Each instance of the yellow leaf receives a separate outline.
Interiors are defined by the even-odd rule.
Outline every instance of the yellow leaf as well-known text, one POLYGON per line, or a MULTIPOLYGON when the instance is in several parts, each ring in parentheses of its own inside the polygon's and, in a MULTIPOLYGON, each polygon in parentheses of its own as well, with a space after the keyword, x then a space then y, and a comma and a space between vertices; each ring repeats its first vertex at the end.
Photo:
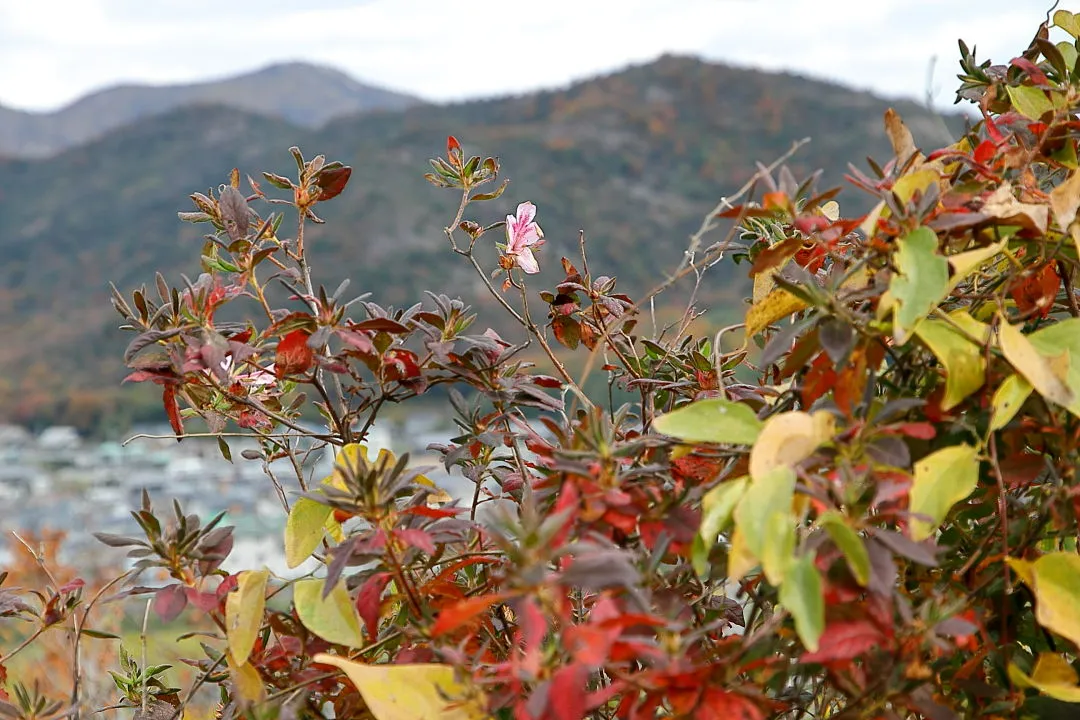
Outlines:
POLYGON ((327 524, 332 517, 332 508, 307 497, 301 497, 292 505, 286 522, 284 539, 286 563, 289 568, 295 568, 308 559, 323 539, 327 524))
POLYGON ((919 541, 928 538, 946 517, 953 506, 968 496, 977 487, 979 467, 977 448, 963 444, 943 448, 925 457, 915 464, 914 480, 910 492, 910 511, 914 514, 928 516, 929 522, 916 518, 911 519, 910 532, 912 539, 919 541))
POLYGON ((1012 419, 1030 395, 1033 389, 1030 383, 1018 374, 1013 374, 1004 380, 995 392, 992 403, 993 411, 990 427, 991 432, 1005 427, 1012 419))
POLYGON ((228 661, 230 677, 237 694, 244 703, 254 703, 262 701, 265 695, 265 686, 257 670, 249 663, 236 664, 230 657, 228 661))
POLYGON ((792 411, 773 416, 766 421, 750 453, 749 467, 752 478, 764 477, 777 467, 792 467, 806 459, 824 442, 832 438, 835 420, 829 412, 817 411, 813 415, 800 411, 792 411))
POLYGON ((265 591, 269 573, 266 569, 259 571, 242 571, 237 578, 237 587, 226 596, 226 630, 229 652, 233 663, 238 666, 246 663, 256 640, 262 624, 265 605, 265 591))
POLYGON ((459 680, 451 666, 434 664, 376 665, 364 664, 333 655, 318 654, 313 657, 314 662, 340 668, 360 693, 371 715, 377 720, 483 720, 489 717, 485 711, 484 695, 469 683, 459 680))
POLYGON ((322 597, 325 580, 312 578, 299 581, 293 585, 293 602, 302 624, 313 633, 330 642, 351 647, 360 647, 364 644, 358 615, 343 582, 339 581, 326 598, 322 597))
MULTIPOLYGON (((1049 358, 1042 355, 1018 327, 1011 326, 1002 315, 999 327, 999 340, 1002 351, 1008 361, 1034 388, 1044 398, 1056 404, 1066 407, 1070 406, 1074 399, 1074 394, 1064 382, 1065 373, 1058 374, 1049 358)), ((1063 353, 1067 363, 1069 354, 1063 353)))
POLYGON ((1034 670, 1030 678, 1013 663, 1008 666, 1008 676, 1018 687, 1033 687, 1045 695, 1064 702, 1080 703, 1080 687, 1077 687, 1078 678, 1076 672, 1068 661, 1061 655, 1043 652, 1039 654, 1034 670))
POLYGON ((910 201, 916 192, 924 192, 930 187, 936 184, 939 179, 939 174, 931 169, 925 168, 907 174, 901 177, 894 183, 893 192, 905 206, 910 201))
MULTIPOLYGON (((1068 552, 1053 552, 1042 556, 1025 568, 1027 574, 1018 572, 1022 580, 1030 586, 1036 599, 1036 620, 1044 627, 1066 638, 1075 644, 1080 646, 1080 613, 1076 612, 1080 604, 1080 555, 1068 552)), ((1016 567, 1010 558, 1010 566, 1016 567)))
MULTIPOLYGON (((748 553, 761 560, 770 583, 778 585, 783 574, 783 562, 779 560, 776 553, 787 544, 785 526, 793 531, 794 521, 791 514, 796 478, 794 471, 790 467, 778 466, 766 473, 754 476, 734 512, 735 524, 741 535, 748 553), (769 546, 772 537, 771 553, 767 555, 766 550, 769 546)), ((794 539, 792 535, 791 543, 793 551, 794 539)))
POLYGON ((736 527, 732 533, 728 553, 727 575, 731 581, 738 581, 747 575, 758 563, 757 559, 747 546, 745 535, 740 528, 736 527))
POLYGON ((1034 587, 1034 576, 1032 568, 1033 563, 1019 558, 1007 557, 1006 561, 1009 566, 1016 574, 1022 582, 1032 588, 1034 587))
MULTIPOLYGON (((985 381, 986 363, 982 348, 946 320, 926 319, 916 327, 915 334, 930 350, 946 370, 946 389, 942 404, 942 410, 949 410, 981 387, 985 381)), ((989 330, 988 326, 979 323, 962 311, 951 318, 966 332, 974 329, 973 337, 983 337, 989 330)))
POLYGON ((868 238, 872 238, 876 234, 877 224, 882 214, 885 210, 886 206, 884 201, 879 201, 868 214, 859 228, 863 235, 868 238))
POLYGON ((806 308, 807 304, 802 300, 783 289, 777 288, 768 293, 761 301, 754 304, 748 311, 745 318, 745 331, 747 339, 752 338, 771 324, 793 313, 806 308))
POLYGON ((988 246, 963 252, 948 256, 947 259, 953 271, 953 275, 950 279, 949 290, 953 289, 963 280, 970 275, 988 260, 1001 253, 1007 245, 1007 239, 988 246))

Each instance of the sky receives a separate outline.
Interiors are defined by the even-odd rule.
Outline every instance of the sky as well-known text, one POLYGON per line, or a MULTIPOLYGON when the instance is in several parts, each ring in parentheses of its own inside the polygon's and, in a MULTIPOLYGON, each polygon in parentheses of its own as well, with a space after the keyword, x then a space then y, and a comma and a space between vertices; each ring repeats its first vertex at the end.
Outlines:
POLYGON ((93 90, 122 83, 170 84, 234 75, 280 61, 303 60, 334 66, 363 81, 439 101, 522 93, 541 88, 553 88, 667 53, 693 54, 709 60, 773 70, 787 70, 892 97, 926 99, 928 90, 939 107, 953 104, 959 37, 978 47, 978 57, 1005 63, 1025 49, 1051 3, 1043 0, 725 0, 428 0, 17 0, 0 0, 0 104, 27 110, 54 110, 93 90))

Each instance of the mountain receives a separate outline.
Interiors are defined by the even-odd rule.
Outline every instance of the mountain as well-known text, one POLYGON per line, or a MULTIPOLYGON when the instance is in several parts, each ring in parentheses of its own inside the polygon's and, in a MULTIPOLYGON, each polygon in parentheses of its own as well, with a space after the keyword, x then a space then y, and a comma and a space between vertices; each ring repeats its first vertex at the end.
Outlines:
POLYGON ((113 130, 154 115, 193 105, 222 104, 233 108, 280 119, 309 128, 317 128, 334 118, 376 110, 396 111, 420 102, 418 98, 362 83, 335 69, 303 63, 274 64, 257 71, 219 80, 182 85, 153 86, 145 85, 122 85, 90 94, 54 112, 36 113, 0 107, 0 157, 23 158, 43 158, 96 139, 113 130))
MULTIPOLYGON (((444 106, 416 105, 397 112, 343 117, 314 130, 228 107, 194 106, 151 117, 49 160, 0 162, 0 350, 0 411, 10 419, 56 417, 90 426, 114 411, 132 412, 133 404, 117 388, 126 339, 108 302, 108 281, 127 291, 149 282, 158 268, 173 282, 197 275, 202 226, 180 224, 175 211, 191 209, 185 196, 224 182, 231 167, 258 178, 262 169, 287 175, 295 171, 288 145, 354 166, 346 193, 319 209, 328 222, 307 235, 317 275, 329 289, 348 276, 354 293, 371 291, 373 301, 400 306, 421 298, 424 288, 460 297, 484 310, 492 304, 465 264, 447 251, 441 229, 454 214, 456 195, 423 181, 427 158, 443 153, 447 134, 457 135, 467 152, 497 155, 511 184, 502 199, 477 206, 477 221, 496 222, 522 200, 535 201, 547 240, 535 289, 554 285, 559 255, 575 253, 579 228, 587 231, 592 271, 612 275, 632 294, 651 286, 673 267, 704 213, 752 176, 756 161, 769 162, 804 136, 813 138, 787 163, 798 178, 823 168, 822 188, 840 184, 848 162, 891 155, 881 118, 888 105, 896 106, 923 148, 947 144, 962 126, 961 117, 938 118, 914 103, 894 103, 817 80, 704 63, 694 58, 669 56, 557 91, 444 106)), ((707 276, 700 297, 731 316, 746 289, 746 270, 726 262, 707 276)), ((866 198, 849 189, 838 198, 845 208, 865 208, 866 198)))

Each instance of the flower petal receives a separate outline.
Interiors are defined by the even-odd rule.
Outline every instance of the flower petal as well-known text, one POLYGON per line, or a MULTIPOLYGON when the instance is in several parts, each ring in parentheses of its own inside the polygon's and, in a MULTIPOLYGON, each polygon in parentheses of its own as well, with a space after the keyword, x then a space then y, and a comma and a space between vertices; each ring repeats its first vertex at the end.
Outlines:
POLYGON ((536 244, 540 240, 540 236, 534 223, 522 229, 523 230, 515 237, 520 248, 522 248, 536 244))
POLYGON ((525 247, 515 254, 518 266, 527 274, 535 274, 539 272, 539 267, 531 249, 525 247))
POLYGON ((536 212, 536 208, 533 203, 526 201, 527 202, 520 203, 517 208, 517 220, 520 226, 524 226, 532 222, 535 217, 536 212))

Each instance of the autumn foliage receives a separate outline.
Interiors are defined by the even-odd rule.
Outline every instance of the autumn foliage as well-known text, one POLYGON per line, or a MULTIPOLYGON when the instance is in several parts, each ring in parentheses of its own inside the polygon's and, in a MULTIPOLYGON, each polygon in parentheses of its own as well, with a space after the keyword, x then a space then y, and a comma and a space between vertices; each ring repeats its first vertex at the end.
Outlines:
MULTIPOLYGON (((849 184, 873 200, 868 214, 844 215, 846 195, 794 177, 779 160, 718 206, 652 293, 631 298, 589 261, 587 241, 544 238, 544 203, 503 203, 498 160, 469 155, 453 136, 426 178, 462 200, 432 262, 464 261, 521 332, 512 338, 475 326, 475 316, 460 299, 431 295, 405 309, 317 286, 307 261, 305 232, 349 181, 350 168, 293 150, 296 177, 232 175, 216 192, 191 195, 196 209, 180 217, 209 227, 198 280, 113 296, 133 339, 125 357, 132 381, 157 383, 176 436, 204 426, 230 458, 229 433, 245 432, 260 443, 245 459, 262 463, 288 517, 282 546, 289 566, 317 569, 291 581, 254 567, 231 575, 220 568, 232 547, 231 528, 145 503, 135 513, 142 537, 99 536, 106 545, 129 548, 133 568, 102 602, 152 595, 155 623, 168 623, 192 606, 205 620, 195 682, 172 688, 168 668, 145 668, 128 647, 114 675, 119 704, 150 717, 174 717, 211 688, 221 717, 334 717, 574 720, 578 718, 934 718, 1070 716, 1079 701, 1080 591, 1080 309, 1073 287, 1080 260, 1079 17, 1059 10, 1023 53, 1003 66, 979 61, 962 42, 960 99, 973 102, 980 119, 949 148, 922 148, 895 112, 883 118, 894 156, 850 172, 849 184), (455 499, 406 457, 367 451, 365 439, 383 408, 422 396, 445 397, 459 433, 434 449, 473 489, 455 499), (650 301, 688 277, 701 285, 720 261, 735 263, 753 278, 753 293, 741 324, 699 338, 701 309, 690 301, 681 319, 665 328, 650 317, 650 301), (308 479, 308 454, 327 447, 337 460, 328 478, 308 479), (541 289, 528 284, 543 266, 561 265, 561 282, 541 289), (612 391, 599 397, 584 390, 588 373, 604 374, 612 391), (559 262, 555 246, 579 248, 559 262)), ((81 636, 85 598, 70 584, 35 595, 14 588, 0 591, 0 617, 81 636)), ((22 699, 33 678, 7 678, 4 713, 33 718, 22 699)))

